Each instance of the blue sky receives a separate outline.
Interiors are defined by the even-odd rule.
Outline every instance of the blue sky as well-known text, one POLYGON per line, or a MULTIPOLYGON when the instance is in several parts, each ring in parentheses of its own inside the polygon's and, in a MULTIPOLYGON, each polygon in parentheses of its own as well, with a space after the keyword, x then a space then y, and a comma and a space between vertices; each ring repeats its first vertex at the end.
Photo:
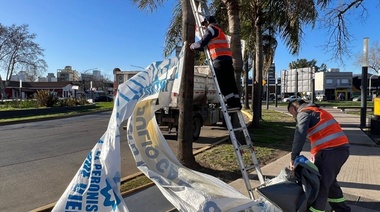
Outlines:
MULTIPOLYGON (((129 0, 1 0, 0 7, 0 23, 8 26, 12 24, 29 24, 29 32, 37 34, 36 42, 44 49, 45 59, 49 67, 47 72, 56 74, 57 69, 61 69, 68 65, 80 72, 94 68, 101 70, 103 75, 112 76, 112 70, 117 67, 123 70, 139 70, 136 66, 147 67, 151 62, 163 60, 164 37, 172 16, 173 0, 168 1, 153 13, 141 11, 129 0)), ((295 56, 291 55, 283 44, 281 40, 276 52, 275 61, 277 72, 287 68, 290 62, 299 59, 305 58, 309 60, 316 59, 318 65, 325 63, 328 68, 339 68, 343 71, 351 71, 355 73, 361 73, 361 67, 354 65, 355 58, 347 59, 344 66, 340 66, 337 62, 331 60, 332 55, 325 52, 321 46, 325 44, 328 36, 324 30, 318 25, 313 30, 305 28, 305 34, 299 54, 295 56)), ((348 21, 350 32, 354 37, 349 44, 354 55, 362 52, 364 37, 370 37, 370 43, 380 40, 380 30, 378 26, 378 16, 379 10, 378 1, 366 0, 366 5, 369 13, 367 19, 364 23, 358 20, 358 16, 353 14, 348 21)))

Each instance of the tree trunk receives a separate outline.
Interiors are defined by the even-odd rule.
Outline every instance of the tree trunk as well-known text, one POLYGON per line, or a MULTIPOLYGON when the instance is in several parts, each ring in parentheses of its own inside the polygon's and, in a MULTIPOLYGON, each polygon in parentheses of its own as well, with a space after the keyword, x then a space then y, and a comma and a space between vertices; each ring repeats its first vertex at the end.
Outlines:
POLYGON ((263 62, 263 49, 262 45, 263 45, 262 37, 261 20, 264 17, 261 17, 261 8, 259 3, 256 4, 257 7, 256 12, 255 25, 254 30, 255 28, 255 72, 256 70, 255 77, 255 89, 254 100, 253 121, 253 126, 258 127, 261 119, 262 96, 262 84, 263 78, 262 74, 263 62))
POLYGON ((2 78, 0 74, 0 90, 1 100, 4 100, 2 99, 7 98, 5 90, 6 88, 5 84, 2 79, 2 78))
POLYGON ((238 88, 239 94, 241 94, 241 75, 243 67, 242 52, 241 41, 240 28, 239 7, 239 1, 235 0, 223 0, 223 1, 227 8, 228 18, 229 27, 229 31, 231 36, 230 47, 232 52, 233 64, 235 72, 235 76, 236 84, 238 88))
MULTIPOLYGON (((252 58, 253 62, 252 67, 252 81, 251 98, 251 109, 254 114, 255 103, 254 105, 254 99, 256 87, 256 79, 255 81, 256 77, 255 78, 256 74, 256 70, 255 63, 254 65, 255 60, 256 59, 252 58)), ((252 116, 251 125, 253 125, 254 117, 255 116, 252 116)), ((251 57, 255 57, 255 54, 251 54, 251 57)))
MULTIPOLYGON (((184 73, 183 75, 180 90, 179 107, 178 140, 178 152, 177 157, 182 164, 188 167, 193 167, 197 166, 193 152, 193 100, 194 78, 194 52, 190 50, 189 45, 186 45, 186 52, 184 60, 184 73)), ((187 40, 187 44, 193 43, 195 39, 195 21, 190 4, 189 0, 181 0, 182 14, 182 38, 183 42, 187 40)))

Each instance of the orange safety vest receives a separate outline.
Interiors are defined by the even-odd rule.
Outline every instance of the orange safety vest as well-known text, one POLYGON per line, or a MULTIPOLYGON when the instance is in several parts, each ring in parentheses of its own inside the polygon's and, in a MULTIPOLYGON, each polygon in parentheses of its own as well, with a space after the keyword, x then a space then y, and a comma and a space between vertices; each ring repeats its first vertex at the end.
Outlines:
POLYGON ((215 28, 219 31, 218 36, 212 39, 211 40, 208 44, 208 48, 211 55, 211 59, 213 60, 220 56, 232 56, 232 53, 230 49, 229 44, 227 40, 226 36, 222 30, 218 27, 214 25, 211 26, 215 28))
POLYGON ((300 111, 311 110, 320 114, 320 121, 314 126, 307 131, 307 136, 311 143, 311 154, 314 155, 320 150, 340 146, 349 143, 348 139, 342 130, 339 124, 330 113, 321 109, 316 107, 312 107, 308 106, 301 109, 300 111))

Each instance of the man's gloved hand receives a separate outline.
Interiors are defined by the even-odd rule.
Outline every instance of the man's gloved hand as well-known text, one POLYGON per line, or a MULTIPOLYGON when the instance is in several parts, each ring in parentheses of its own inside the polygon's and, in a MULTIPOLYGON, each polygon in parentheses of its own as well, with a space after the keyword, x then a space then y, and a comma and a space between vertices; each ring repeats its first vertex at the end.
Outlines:
POLYGON ((192 50, 194 50, 194 43, 192 44, 188 44, 191 46, 189 48, 192 50))

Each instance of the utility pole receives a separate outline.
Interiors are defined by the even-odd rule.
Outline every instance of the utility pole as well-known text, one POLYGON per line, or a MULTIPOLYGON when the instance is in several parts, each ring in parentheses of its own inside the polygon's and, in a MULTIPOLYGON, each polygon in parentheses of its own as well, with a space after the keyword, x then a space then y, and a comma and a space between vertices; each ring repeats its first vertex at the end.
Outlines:
POLYGON ((311 76, 312 79, 311 84, 311 102, 314 103, 315 103, 315 71, 316 73, 315 67, 312 67, 312 71, 311 76))
POLYGON ((20 80, 19 87, 19 99, 21 102, 22 96, 22 80, 20 80))
POLYGON ((266 78, 266 108, 268 111, 269 107, 269 70, 268 70, 266 78))
POLYGON ((279 106, 278 105, 278 100, 277 96, 278 90, 277 91, 278 87, 278 80, 276 72, 275 75, 275 107, 279 106))

